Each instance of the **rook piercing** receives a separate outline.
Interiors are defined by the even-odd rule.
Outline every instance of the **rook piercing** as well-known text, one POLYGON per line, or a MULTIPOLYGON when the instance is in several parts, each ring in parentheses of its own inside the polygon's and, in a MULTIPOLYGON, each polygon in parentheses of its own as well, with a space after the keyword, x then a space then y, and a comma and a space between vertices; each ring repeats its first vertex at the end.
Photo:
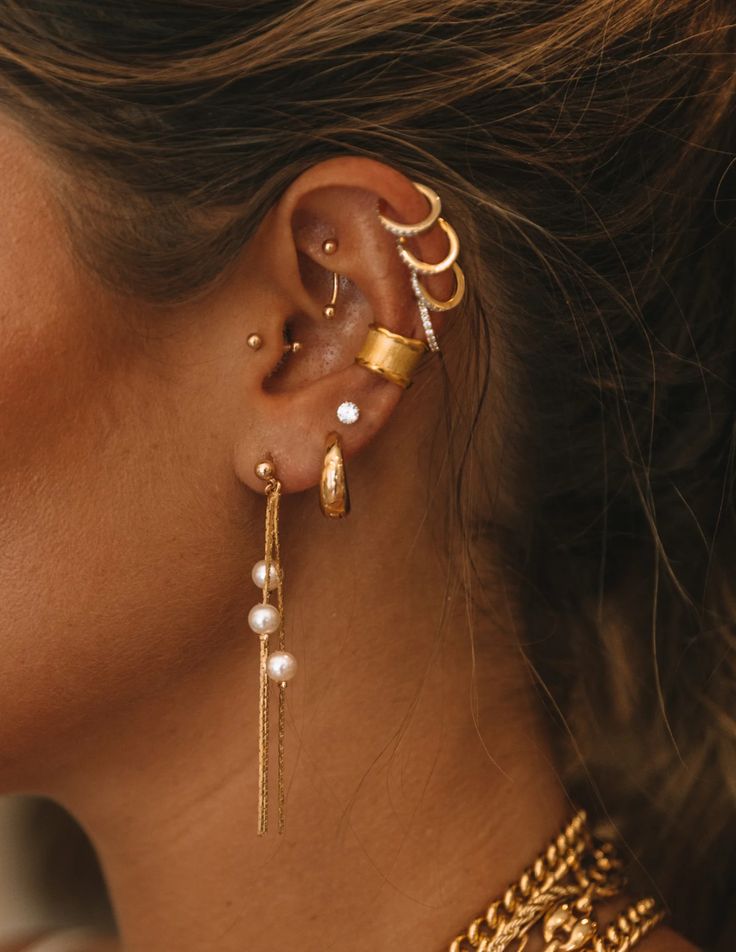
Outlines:
POLYGON ((340 422, 345 425, 351 425, 356 423, 360 417, 360 408, 353 402, 346 401, 340 404, 336 414, 339 421, 340 422))
POLYGON ((329 303, 323 307, 323 316, 329 320, 334 319, 336 311, 335 306, 338 293, 338 286, 339 277, 337 273, 333 271, 333 280, 332 295, 329 303))

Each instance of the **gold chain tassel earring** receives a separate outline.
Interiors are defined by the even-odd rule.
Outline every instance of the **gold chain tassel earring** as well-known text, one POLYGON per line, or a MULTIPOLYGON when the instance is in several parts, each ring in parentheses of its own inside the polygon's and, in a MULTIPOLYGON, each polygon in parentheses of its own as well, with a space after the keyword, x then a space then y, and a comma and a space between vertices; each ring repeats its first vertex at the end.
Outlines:
POLYGON ((282 488, 273 463, 267 460, 257 464, 255 470, 257 477, 265 482, 266 506, 264 558, 252 568, 253 583, 262 590, 262 600, 250 610, 248 618, 249 626, 259 637, 260 647, 259 660, 258 751, 258 816, 257 831, 259 835, 265 834, 268 829, 269 785, 269 680, 277 682, 279 688, 278 705, 277 775, 278 795, 278 832, 283 833, 285 817, 285 785, 284 752, 286 685, 296 673, 297 663, 293 655, 285 650, 283 571, 281 559, 279 528, 279 507, 282 488), (269 653, 269 638, 278 633, 278 650, 269 653), (272 592, 276 592, 276 605, 271 604, 272 592))

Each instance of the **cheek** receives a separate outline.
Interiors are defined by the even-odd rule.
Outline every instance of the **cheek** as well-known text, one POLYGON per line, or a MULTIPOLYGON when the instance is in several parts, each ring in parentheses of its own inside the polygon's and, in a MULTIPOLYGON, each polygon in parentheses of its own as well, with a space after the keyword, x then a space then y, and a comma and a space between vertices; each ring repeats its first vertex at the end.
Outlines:
POLYGON ((0 192, 3 223, 0 233, 0 612, 0 789, 12 787, 30 763, 38 763, 43 744, 59 750, 58 738, 161 683, 176 665, 199 663, 229 619, 245 608, 239 601, 247 592, 239 559, 245 527, 232 525, 230 499, 212 506, 211 486, 234 494, 224 472, 214 472, 215 460, 192 451, 185 398, 152 369, 120 311, 121 303, 76 268, 66 247, 66 235, 40 191, 27 181, 17 181, 11 195, 0 192))

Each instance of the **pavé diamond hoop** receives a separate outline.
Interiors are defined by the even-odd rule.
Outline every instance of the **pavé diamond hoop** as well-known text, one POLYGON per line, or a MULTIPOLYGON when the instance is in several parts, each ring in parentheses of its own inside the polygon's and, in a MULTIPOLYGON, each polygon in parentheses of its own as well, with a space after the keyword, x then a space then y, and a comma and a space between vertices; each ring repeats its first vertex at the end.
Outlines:
POLYGON ((412 182, 416 189, 428 199, 430 210, 426 217, 419 222, 412 224, 400 223, 386 217, 380 211, 380 199, 376 205, 379 220, 384 228, 397 237, 397 249, 401 259, 411 272, 411 284, 418 306, 429 349, 438 353, 439 348, 429 312, 450 310, 459 304, 465 294, 465 277, 456 259, 459 253, 459 240, 456 232, 446 220, 440 217, 441 205, 440 197, 429 187, 417 182, 412 182), (449 249, 445 259, 435 264, 419 260, 406 246, 406 239, 425 233, 436 224, 445 232, 449 241, 449 249), (424 288, 419 279, 420 274, 439 274, 450 268, 454 271, 457 289, 447 301, 441 301, 434 297, 424 288))

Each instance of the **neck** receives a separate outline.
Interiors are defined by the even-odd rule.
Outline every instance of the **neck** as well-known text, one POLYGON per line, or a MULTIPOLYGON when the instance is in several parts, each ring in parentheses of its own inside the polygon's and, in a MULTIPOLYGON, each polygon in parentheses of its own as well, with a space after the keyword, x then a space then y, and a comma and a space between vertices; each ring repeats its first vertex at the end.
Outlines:
POLYGON ((256 836, 257 698, 256 642, 243 622, 254 595, 246 584, 236 619, 196 669, 181 669, 104 724, 104 733, 77 746, 77 761, 49 793, 75 814, 90 835, 102 860, 126 952, 265 951, 298 934, 303 952, 348 945, 353 952, 402 947, 441 951, 534 858, 571 812, 552 765, 526 673, 512 634, 497 622, 509 616, 509 606, 498 603, 475 614, 472 627, 454 574, 432 554, 438 550, 420 511, 402 514, 402 537, 356 511, 348 524, 318 523, 292 506, 281 520, 293 530, 281 540, 287 577, 288 647, 299 658, 300 672, 288 688, 286 828, 279 836, 273 811, 268 835, 256 836), (299 561, 305 538, 324 558, 299 561))

